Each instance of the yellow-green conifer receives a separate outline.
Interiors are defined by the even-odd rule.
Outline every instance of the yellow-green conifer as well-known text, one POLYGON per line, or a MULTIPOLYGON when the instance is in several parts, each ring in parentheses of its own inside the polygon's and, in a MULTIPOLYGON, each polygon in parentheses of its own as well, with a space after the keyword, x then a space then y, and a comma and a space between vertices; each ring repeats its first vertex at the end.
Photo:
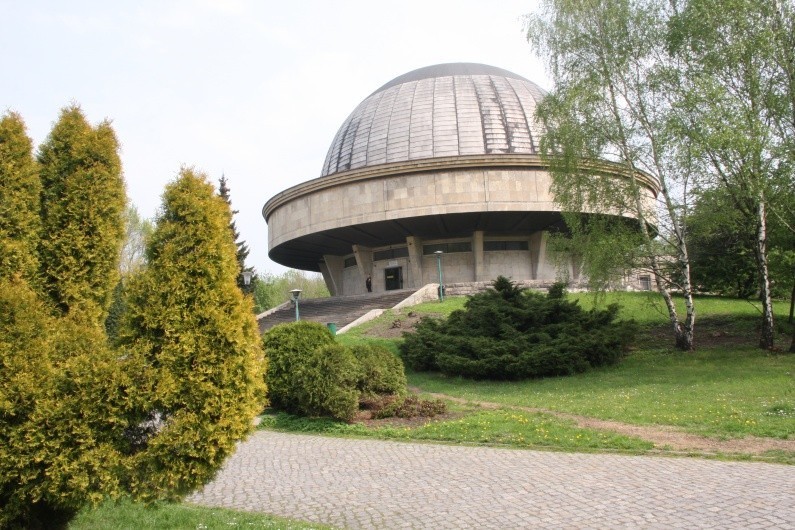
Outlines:
POLYGON ((139 433, 141 449, 135 456, 133 487, 136 495, 142 497, 169 497, 189 491, 211 478, 239 439, 250 431, 253 419, 265 404, 263 376, 264 356, 250 301, 237 287, 238 267, 235 244, 229 226, 231 219, 229 207, 214 191, 206 176, 184 168, 178 179, 166 187, 161 211, 147 249, 147 267, 130 282, 126 327, 120 342, 130 351, 128 362, 144 368, 137 394, 141 398, 138 413, 142 425, 147 419, 157 424, 158 428, 139 433))
POLYGON ((79 106, 71 106, 63 110, 51 133, 39 150, 38 159, 41 165, 41 180, 43 188, 41 208, 43 229, 40 251, 40 259, 45 291, 63 314, 77 311, 92 321, 101 322, 107 313, 113 289, 118 282, 118 264, 125 233, 123 217, 126 203, 125 190, 118 151, 119 145, 110 123, 106 121, 95 127, 90 126, 79 106))
POLYGON ((33 156, 32 140, 26 134, 25 125, 21 117, 15 113, 8 113, 0 119, 0 278, 9 278, 17 274, 30 281, 35 278, 38 267, 36 251, 39 239, 40 222, 39 215, 39 197, 41 190, 37 164, 33 156))

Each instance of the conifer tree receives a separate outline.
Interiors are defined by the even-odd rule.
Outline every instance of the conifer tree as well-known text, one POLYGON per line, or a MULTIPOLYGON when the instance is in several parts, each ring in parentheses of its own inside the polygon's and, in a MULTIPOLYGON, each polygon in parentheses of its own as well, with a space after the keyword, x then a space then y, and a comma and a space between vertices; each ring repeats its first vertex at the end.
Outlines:
MULTIPOLYGON (((249 254, 249 248, 245 241, 240 241, 240 234, 236 226, 234 219, 231 220, 230 226, 237 249, 237 259, 240 272, 237 282, 240 289, 246 294, 254 293, 256 277, 254 275, 255 270, 254 267, 247 267, 245 262, 249 254), (242 275, 243 272, 252 272, 252 279, 250 285, 245 285, 244 279, 242 275)), ((219 180, 219 194, 229 206, 233 218, 240 211, 232 209, 230 190, 228 186, 226 177, 223 174, 219 180)))
POLYGON ((0 278, 8 278, 18 273, 30 282, 36 276, 38 265, 36 250, 39 239, 40 222, 39 213, 39 198, 41 187, 37 165, 33 155, 32 140, 27 136, 23 119, 17 113, 8 113, 0 119, 0 278))
POLYGON ((41 241, 40 260, 45 291, 63 315, 76 310, 92 321, 103 322, 110 303, 112 292, 118 280, 118 264, 120 249, 124 239, 123 216, 126 202, 119 155, 119 145, 110 123, 106 121, 93 128, 88 122, 79 106, 64 108, 50 135, 40 149, 38 157, 41 167, 41 180, 43 188, 41 210, 44 237, 41 241))
POLYGON ((264 406, 264 355, 250 300, 235 286, 239 273, 234 241, 230 230, 231 214, 227 204, 216 194, 204 175, 183 168, 178 179, 166 187, 163 204, 147 249, 147 268, 130 282, 126 328, 121 343, 131 351, 127 362, 145 368, 140 377, 137 425, 160 425, 158 429, 140 431, 137 438, 142 450, 135 455, 133 493, 140 497, 168 497, 189 491, 210 479, 239 439, 250 430, 253 418, 264 406))

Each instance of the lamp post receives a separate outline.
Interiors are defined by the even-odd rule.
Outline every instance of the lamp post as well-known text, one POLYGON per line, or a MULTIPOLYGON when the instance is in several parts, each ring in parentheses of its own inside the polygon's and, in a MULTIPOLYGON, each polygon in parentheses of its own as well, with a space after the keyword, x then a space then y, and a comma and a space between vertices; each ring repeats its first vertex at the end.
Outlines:
POLYGON ((243 282, 245 286, 250 286, 253 275, 253 272, 246 270, 241 273, 242 274, 243 282))
POLYGON ((437 265, 439 280, 439 298, 440 302, 444 302, 444 291, 442 271, 441 262, 441 258, 444 251, 438 250, 434 252, 437 259, 437 265))
POLYGON ((299 309, 299 304, 298 302, 300 294, 303 291, 300 289, 294 289, 290 291, 291 295, 291 299, 293 300, 295 307, 295 318, 296 322, 300 320, 299 309))

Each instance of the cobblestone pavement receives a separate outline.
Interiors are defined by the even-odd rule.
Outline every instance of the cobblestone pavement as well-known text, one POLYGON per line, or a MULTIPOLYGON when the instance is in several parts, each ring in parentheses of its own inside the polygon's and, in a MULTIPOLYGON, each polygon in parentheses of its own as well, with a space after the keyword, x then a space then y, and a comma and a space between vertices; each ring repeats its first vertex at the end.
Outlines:
POLYGON ((595 454, 578 454, 331 438, 258 431, 239 448, 214 481, 187 500, 198 504, 256 511, 351 529, 431 528, 435 529, 494 528, 795 528, 795 470, 792 466, 697 459, 595 454))

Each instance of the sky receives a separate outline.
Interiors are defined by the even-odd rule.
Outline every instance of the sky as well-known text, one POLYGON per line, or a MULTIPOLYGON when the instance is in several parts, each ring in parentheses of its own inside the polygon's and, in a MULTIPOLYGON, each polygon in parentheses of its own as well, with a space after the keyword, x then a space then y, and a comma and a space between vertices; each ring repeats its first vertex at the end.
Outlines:
POLYGON ((398 2, 343 0, 194 0, 88 1, 0 0, 0 113, 19 112, 36 147, 46 139, 62 108, 76 102, 93 124, 109 119, 121 143, 121 155, 128 196, 143 217, 155 217, 164 187, 186 165, 205 173, 215 185, 222 174, 227 178, 238 231, 251 250, 247 263, 261 273, 280 274, 287 269, 267 258, 267 226, 260 212, 265 202, 280 191, 319 176, 328 148, 344 120, 364 98, 393 78, 420 67, 449 62, 485 63, 515 72, 547 89, 551 87, 541 61, 534 56, 524 37, 522 16, 535 10, 536 0, 405 0, 398 2))

